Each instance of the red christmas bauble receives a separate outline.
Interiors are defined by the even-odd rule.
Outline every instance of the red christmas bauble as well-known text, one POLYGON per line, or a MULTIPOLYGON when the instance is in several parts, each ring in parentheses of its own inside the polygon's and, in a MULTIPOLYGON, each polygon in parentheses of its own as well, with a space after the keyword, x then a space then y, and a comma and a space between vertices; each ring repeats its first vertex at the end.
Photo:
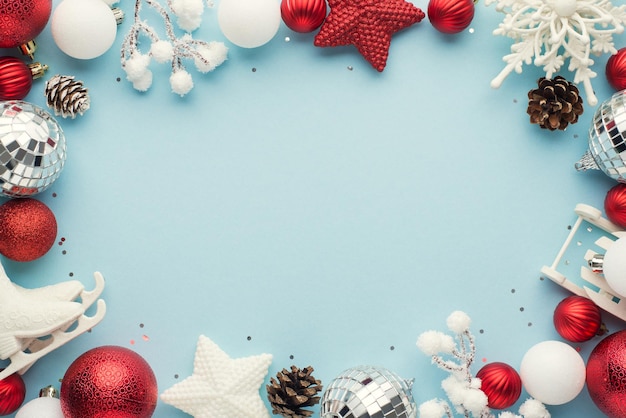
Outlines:
POLYGON ((562 300, 555 309, 553 317, 553 321, 556 331, 565 339, 571 342, 582 342, 587 341, 597 335, 602 325, 600 308, 591 300, 582 296, 572 295, 562 300))
POLYGON ((432 25, 440 32, 448 34, 453 34, 461 32, 468 27, 473 20, 475 9, 473 0, 430 0, 428 5, 427 12, 428 17, 432 25))
POLYGON ((326 0, 281 0, 281 13, 282 19, 287 26, 296 32, 303 33, 311 32, 320 27, 326 17, 327 11, 327 7, 326 0))
POLYGON ((156 378, 150 366, 140 355, 129 349, 117 346, 102 346, 90 350, 78 357, 70 366, 63 377, 60 392, 61 408, 65 418, 147 418, 151 417, 156 407, 158 394, 156 378))
POLYGON ((605 72, 607 80, 612 87, 619 91, 626 89, 626 48, 621 48, 618 52, 610 57, 607 62, 605 72))
POLYGON ((481 381, 481 389, 488 398, 488 407, 495 409, 504 409, 509 407, 515 403, 520 398, 522 387, 522 381, 517 371, 512 367, 505 363, 499 362, 495 362, 486 365, 481 368, 476 375, 481 381))
POLYGON ((18 409, 22 404, 25 398, 26 389, 25 384, 22 378, 19 374, 14 373, 4 379, 0 380, 0 416, 10 415, 18 409))
POLYGON ((607 218, 619 227, 626 229, 626 184, 618 183, 609 190, 604 201, 604 207, 607 218))
POLYGON ((23 262, 32 261, 46 254, 54 244, 57 233, 57 223, 54 214, 44 203, 32 198, 19 198, 8 201, 0 206, 0 253, 11 260, 23 262))
POLYGON ((626 417, 626 329, 610 335, 602 340, 592 351, 587 362, 586 373, 586 382, 588 391, 592 400, 601 411, 610 418, 621 418, 626 417))
POLYGON ((14 48, 33 40, 45 27, 50 17, 52 9, 52 0, 21 0, 19 1, 0 1, 0 48, 14 48))
POLYGON ((0 100, 22 100, 29 92, 32 86, 33 77, 30 68, 20 59, 13 57, 0 57, 0 100))

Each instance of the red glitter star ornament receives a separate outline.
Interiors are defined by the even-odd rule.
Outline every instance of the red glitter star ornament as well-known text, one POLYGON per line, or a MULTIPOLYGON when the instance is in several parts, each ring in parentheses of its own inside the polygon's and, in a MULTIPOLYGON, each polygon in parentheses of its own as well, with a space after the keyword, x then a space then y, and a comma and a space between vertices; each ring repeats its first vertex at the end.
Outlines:
POLYGON ((330 47, 354 45, 362 56, 378 71, 382 72, 385 68, 392 36, 394 33, 421 21, 426 16, 422 10, 404 0, 329 0, 330 12, 314 40, 314 45, 320 47, 330 47))

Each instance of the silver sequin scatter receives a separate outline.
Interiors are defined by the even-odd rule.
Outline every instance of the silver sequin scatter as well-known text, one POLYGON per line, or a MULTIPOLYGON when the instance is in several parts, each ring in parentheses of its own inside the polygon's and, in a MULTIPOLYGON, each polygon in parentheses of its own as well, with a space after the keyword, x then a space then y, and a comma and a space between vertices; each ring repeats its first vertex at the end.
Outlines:
POLYGON ((320 418, 415 418, 417 411, 411 390, 412 381, 405 381, 394 373, 384 368, 369 366, 362 366, 346 370, 333 380, 324 392, 321 402, 320 418))
POLYGON ((65 138, 61 128, 53 117, 45 110, 28 102, 20 101, 0 101, 0 194, 10 197, 27 197, 38 193, 48 188, 59 176, 64 164, 66 156, 66 149, 65 138))
POLYGON ((626 183, 626 91, 622 91, 615 94, 608 100, 601 104, 594 115, 589 132, 589 149, 575 165, 577 170, 582 171, 589 169, 600 169, 608 176, 622 183, 626 183))

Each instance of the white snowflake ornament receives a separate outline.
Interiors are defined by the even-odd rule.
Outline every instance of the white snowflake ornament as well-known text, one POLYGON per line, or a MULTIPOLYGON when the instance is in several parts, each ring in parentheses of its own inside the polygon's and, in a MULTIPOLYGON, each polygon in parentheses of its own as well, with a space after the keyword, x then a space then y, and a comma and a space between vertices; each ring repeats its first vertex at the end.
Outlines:
POLYGON ((615 54, 617 50, 613 43, 613 35, 622 33, 626 24, 626 5, 614 6, 610 0, 486 0, 485 5, 496 3, 496 10, 506 14, 502 22, 492 34, 511 37, 515 42, 511 47, 511 53, 502 58, 508 64, 491 82, 492 88, 499 88, 506 77, 513 71, 521 74, 523 64, 533 63, 537 66, 543 66, 547 78, 551 78, 569 60, 568 70, 574 72, 574 83, 582 83, 589 104, 595 106, 598 101, 594 93, 590 80, 598 75, 589 68, 594 64, 589 54, 599 55, 603 53, 615 54))

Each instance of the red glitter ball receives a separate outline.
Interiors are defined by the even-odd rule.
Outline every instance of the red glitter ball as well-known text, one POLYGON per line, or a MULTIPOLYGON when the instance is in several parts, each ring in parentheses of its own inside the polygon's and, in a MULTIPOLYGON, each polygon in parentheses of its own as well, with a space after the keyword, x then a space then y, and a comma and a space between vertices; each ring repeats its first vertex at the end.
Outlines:
POLYGON ((582 342, 587 341, 597 335, 602 325, 600 308, 591 300, 581 296, 574 295, 565 298, 558 304, 554 312, 553 321, 556 331, 565 339, 571 342, 582 342))
POLYGON ((610 57, 607 62, 605 72, 607 80, 612 87, 619 91, 626 89, 626 48, 622 48, 615 54, 610 57))
POLYGON ((31 90, 33 78, 31 69, 20 59, 13 57, 0 57, 0 100, 21 100, 25 98, 31 90))
POLYGON ((326 16, 327 7, 326 0, 281 0, 281 16, 283 20, 288 27, 296 32, 303 33, 311 32, 321 26, 326 16))
POLYGON ((19 374, 14 373, 4 379, 0 380, 0 414, 2 416, 11 414, 17 410, 22 404, 25 398, 26 389, 25 384, 22 378, 19 374))
POLYGON ((604 207, 607 218, 619 227, 626 229, 626 184, 620 183, 610 189, 607 194, 604 201, 604 207))
POLYGON ((461 32, 469 26, 473 19, 475 11, 474 0, 430 0, 427 9, 427 13, 429 20, 435 29, 443 33, 449 34, 453 34, 461 32))
POLYGON ((45 27, 50 17, 52 9, 52 0, 22 0, 18 1, 4 0, 0 2, 0 48, 14 48, 33 40, 45 27))
POLYGON ((495 362, 486 365, 481 368, 475 376, 481 379, 481 389, 486 395, 488 399, 488 407, 495 409, 505 409, 516 403, 521 394, 522 386, 521 378, 514 368, 505 363, 499 362, 495 362))
POLYGON ((63 377, 60 393, 61 408, 65 418, 147 418, 151 417, 156 407, 158 393, 156 378, 150 366, 140 355, 129 349, 117 346, 102 346, 90 350, 78 357, 70 366, 63 377))
POLYGON ((0 206, 0 254, 15 261, 25 262, 34 260, 46 254, 54 244, 57 233, 57 223, 54 214, 43 202, 30 198, 21 198, 8 201, 0 206))
POLYGON ((592 351, 587 362, 586 373, 586 382, 588 391, 592 400, 601 411, 610 418, 622 418, 626 416, 626 329, 610 335, 602 340, 592 351))

